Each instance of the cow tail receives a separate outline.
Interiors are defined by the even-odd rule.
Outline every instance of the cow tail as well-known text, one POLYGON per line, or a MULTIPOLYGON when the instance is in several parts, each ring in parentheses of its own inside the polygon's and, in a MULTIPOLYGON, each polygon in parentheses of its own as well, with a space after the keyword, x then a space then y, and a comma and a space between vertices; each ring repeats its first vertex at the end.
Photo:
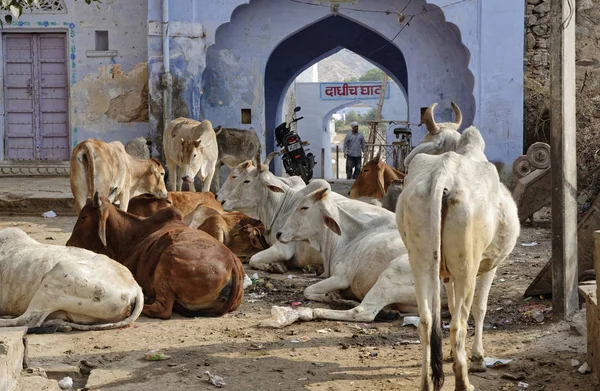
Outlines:
POLYGON ((243 286, 244 279, 245 273, 243 266, 240 260, 232 253, 232 255, 235 259, 234 262, 234 266, 232 269, 232 287, 231 292, 227 301, 223 306, 224 310, 223 313, 233 311, 237 309, 241 303, 243 296, 244 291, 243 286))
MULTIPOLYGON (((79 324, 66 321, 59 319, 54 319, 44 322, 40 328, 49 328, 49 326, 68 326, 77 331, 89 331, 113 329, 125 327, 132 323, 141 315, 144 305, 144 297, 142 289, 138 285, 138 291, 134 304, 133 302, 134 308, 130 316, 118 322, 110 323, 86 325, 79 324)), ((36 333, 36 328, 30 328, 27 333, 36 333)))
POLYGON ((441 175, 434 179, 433 194, 430 207, 431 218, 430 223, 432 239, 433 259, 433 263, 431 280, 433 281, 433 288, 431 292, 431 306, 432 320, 430 340, 430 363, 433 380, 433 387, 434 391, 440 391, 444 383, 442 341, 441 318, 441 291, 439 274, 441 265, 442 255, 442 220, 443 216, 444 200, 448 190, 445 187, 444 175, 441 175))

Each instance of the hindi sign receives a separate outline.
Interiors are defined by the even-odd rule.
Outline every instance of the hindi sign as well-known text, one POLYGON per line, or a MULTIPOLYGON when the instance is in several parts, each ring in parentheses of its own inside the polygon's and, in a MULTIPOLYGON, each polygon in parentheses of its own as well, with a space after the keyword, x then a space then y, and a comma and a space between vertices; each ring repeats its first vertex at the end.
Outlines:
MULTIPOLYGON (((381 92, 381 82, 338 82, 334 83, 320 83, 320 100, 344 100, 353 99, 357 100, 372 99, 378 99, 381 92)), ((385 94, 385 99, 390 99, 390 84, 388 81, 385 94)))

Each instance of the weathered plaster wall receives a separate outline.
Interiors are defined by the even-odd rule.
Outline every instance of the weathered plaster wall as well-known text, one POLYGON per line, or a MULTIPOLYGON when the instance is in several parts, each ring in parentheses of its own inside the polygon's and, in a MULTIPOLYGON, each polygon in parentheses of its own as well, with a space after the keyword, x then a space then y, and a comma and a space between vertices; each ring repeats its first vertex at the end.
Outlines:
MULTIPOLYGON (((71 146, 87 138, 93 137, 108 141, 119 140, 124 142, 139 136, 147 136, 149 129, 147 110, 147 0, 104 0, 98 5, 88 5, 83 1, 65 0, 67 13, 26 13, 10 26, 5 25, 1 32, 50 32, 65 31, 68 37, 68 63, 70 98, 71 146), (95 49, 95 30, 109 30, 109 49, 118 51, 116 55, 105 57, 88 57, 86 52, 95 49)), ((0 126, 0 144, 3 139, 3 122, 0 126)), ((1 106, 4 99, 0 99, 1 106)))
MULTIPOLYGON (((295 94, 296 104, 303 108, 297 115, 305 117, 297 123, 297 130, 302 139, 310 142, 310 149, 319 163, 315 166, 314 177, 321 177, 321 165, 324 165, 325 178, 332 178, 331 147, 331 141, 329 129, 329 120, 333 113, 360 100, 320 100, 320 83, 296 83, 295 85, 295 94), (322 148, 325 153, 325 158, 321 159, 322 148)), ((385 100, 382 111, 383 118, 399 120, 408 120, 408 105, 403 92, 396 83, 390 83, 390 98, 385 100)), ((377 98, 362 101, 376 107, 378 102, 377 98)), ((397 139, 392 132, 386 136, 389 144, 397 139)))
MULTIPOLYGON (((407 60, 409 87, 407 91, 410 123, 419 123, 420 109, 436 101, 440 103, 437 116, 440 120, 449 119, 451 113, 449 101, 456 100, 465 110, 465 126, 475 123, 482 131, 487 143, 486 152, 490 160, 508 165, 522 152, 523 15, 525 7, 523 1, 479 0, 454 4, 453 0, 410 1, 405 11, 406 16, 417 15, 394 41, 407 60), (423 13, 423 7, 431 12, 423 13)), ((187 37, 185 31, 172 38, 171 68, 182 69, 180 76, 189 83, 182 83, 180 101, 174 104, 177 114, 186 114, 195 118, 208 118, 216 124, 241 127, 240 109, 252 109, 252 126, 260 133, 265 131, 264 71, 270 55, 279 43, 312 23, 331 15, 330 7, 309 6, 292 2, 270 0, 230 1, 180 0, 171 2, 170 19, 202 30, 202 35, 191 34, 193 43, 187 48, 193 52, 194 64, 191 68, 186 61, 177 66, 177 58, 187 58, 193 55, 177 48, 187 37)), ((161 44, 159 36, 149 35, 151 118, 152 127, 162 134, 160 100, 161 44)), ((400 26, 395 15, 344 10, 345 4, 340 2, 339 14, 390 39, 398 33, 400 26)), ((402 9, 401 1, 385 0, 374 2, 357 0, 351 8, 393 10, 402 9)), ((160 0, 149 0, 149 21, 160 21, 160 0)), ((421 128, 415 131, 415 143, 423 136, 421 128)), ((307 59, 307 66, 319 59, 307 59)))

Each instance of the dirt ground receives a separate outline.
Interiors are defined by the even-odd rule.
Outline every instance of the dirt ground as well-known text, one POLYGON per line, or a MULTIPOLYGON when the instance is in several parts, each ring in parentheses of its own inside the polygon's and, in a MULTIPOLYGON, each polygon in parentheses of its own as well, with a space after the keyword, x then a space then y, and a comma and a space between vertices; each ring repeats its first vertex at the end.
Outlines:
MULTIPOLYGON (((82 374, 75 376, 75 387, 108 390, 212 390, 217 388, 206 381, 205 371, 224 377, 227 390, 417 390, 420 370, 420 349, 416 327, 402 325, 402 318, 392 322, 355 323, 326 321, 299 323, 278 330, 258 328, 257 323, 270 316, 271 305, 286 305, 303 300, 302 290, 316 279, 315 275, 298 271, 282 275, 257 272, 264 282, 247 288, 242 306, 236 311, 221 318, 186 318, 175 316, 166 322, 142 317, 129 328, 94 332, 76 332, 28 336, 29 366, 46 368, 69 365, 82 367, 82 374), (143 358, 151 349, 159 349, 172 358, 162 361, 147 361, 143 358), (95 367, 88 379, 90 365, 95 367)), ((572 364, 573 359, 585 362, 586 341, 577 322, 552 321, 551 300, 540 298, 524 298, 523 292, 550 256, 551 244, 548 220, 524 227, 515 250, 500 268, 490 294, 484 341, 487 356, 514 360, 507 366, 489 369, 485 374, 474 374, 469 377, 478 390, 520 390, 526 388, 518 382, 528 383, 528 390, 584 391, 599 390, 589 374, 580 374, 572 364), (536 241, 537 245, 530 247, 520 245, 536 241), (516 380, 502 378, 511 373, 516 380)), ((0 217, 0 228, 17 226, 41 242, 63 245, 69 236, 76 217, 5 217, 0 217)), ((452 390, 455 384, 450 362, 445 362, 446 381, 443 390, 452 390)), ((449 356, 449 333, 444 330, 444 353, 449 356)), ((577 316, 581 325, 586 316, 580 312, 577 316)), ((319 306, 315 303, 303 301, 302 305, 319 306)), ((472 330, 468 339, 468 347, 472 342, 472 330)), ((249 276, 256 272, 247 268, 249 276)))

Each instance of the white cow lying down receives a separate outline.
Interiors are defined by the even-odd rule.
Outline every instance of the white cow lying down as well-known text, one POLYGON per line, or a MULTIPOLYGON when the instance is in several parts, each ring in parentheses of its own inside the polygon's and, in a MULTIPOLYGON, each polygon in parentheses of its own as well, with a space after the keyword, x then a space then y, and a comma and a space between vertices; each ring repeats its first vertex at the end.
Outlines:
POLYGON ((12 319, 0 319, 0 327, 22 326, 35 327, 53 325, 66 325, 75 330, 99 330, 123 327, 135 321, 142 312, 144 299, 142 290, 126 267, 105 256, 80 248, 41 244, 28 236, 25 232, 16 228, 8 228, 0 231, 0 316, 12 319))
POLYGON ((293 243, 285 244, 278 242, 275 236, 278 229, 282 226, 297 204, 309 191, 300 177, 283 178, 277 177, 268 171, 268 164, 275 154, 271 153, 262 164, 259 156, 256 160, 260 168, 256 168, 250 160, 240 163, 231 173, 226 181, 217 194, 216 199, 222 202, 225 210, 230 211, 240 211, 251 217, 262 221, 266 228, 265 239, 272 246, 252 256, 249 263, 252 268, 281 273, 286 272, 286 265, 302 268, 307 265, 323 265, 323 259, 321 255, 306 243, 293 243))
POLYGON ((308 299, 323 302, 335 301, 336 292, 350 290, 353 296, 362 301, 359 305, 349 310, 314 309, 306 308, 295 310, 278 307, 272 307, 273 319, 263 322, 262 326, 279 327, 289 324, 296 320, 326 319, 352 321, 372 321, 385 306, 392 305, 399 311, 413 313, 417 311, 417 301, 407 251, 398 233, 393 213, 382 208, 346 198, 339 199, 331 190, 330 186, 325 180, 313 180, 310 185, 320 187, 306 196, 295 209, 277 235, 279 241, 286 243, 292 241, 307 241, 322 253, 330 271, 330 277, 306 288, 303 295, 308 299))

